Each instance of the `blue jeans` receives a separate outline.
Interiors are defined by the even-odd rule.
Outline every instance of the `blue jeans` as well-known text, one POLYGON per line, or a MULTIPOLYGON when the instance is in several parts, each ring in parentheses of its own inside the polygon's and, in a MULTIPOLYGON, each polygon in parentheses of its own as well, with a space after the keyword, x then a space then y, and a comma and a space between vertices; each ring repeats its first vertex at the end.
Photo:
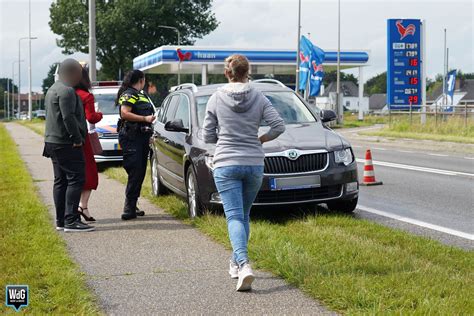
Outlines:
POLYGON ((264 166, 253 166, 235 165, 216 168, 213 172, 214 180, 222 201, 227 222, 229 236, 233 250, 233 258, 240 266, 248 261, 248 252, 247 247, 249 235, 249 222, 250 210, 262 183, 264 166))

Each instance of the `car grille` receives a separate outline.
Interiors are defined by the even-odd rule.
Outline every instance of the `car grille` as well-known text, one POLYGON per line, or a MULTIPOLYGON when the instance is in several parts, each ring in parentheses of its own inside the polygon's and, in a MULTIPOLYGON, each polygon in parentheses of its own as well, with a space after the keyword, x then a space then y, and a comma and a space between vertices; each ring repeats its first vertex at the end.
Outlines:
POLYGON ((122 150, 103 150, 101 154, 99 155, 102 156, 110 157, 113 156, 122 156, 122 150))
POLYGON ((99 137, 102 139, 117 139, 118 137, 118 133, 104 133, 99 137))
POLYGON ((324 169, 327 163, 328 153, 315 153, 313 154, 304 154, 299 157, 295 160, 292 160, 284 156, 271 156, 265 157, 265 162, 264 173, 269 174, 278 174, 297 173, 317 171, 324 169))
POLYGON ((301 189, 286 190, 272 191, 260 191, 257 196, 254 203, 259 204, 273 204, 289 202, 307 201, 314 200, 322 200, 334 198, 338 197, 341 193, 341 185, 333 185, 331 186, 327 186, 315 188, 301 189))

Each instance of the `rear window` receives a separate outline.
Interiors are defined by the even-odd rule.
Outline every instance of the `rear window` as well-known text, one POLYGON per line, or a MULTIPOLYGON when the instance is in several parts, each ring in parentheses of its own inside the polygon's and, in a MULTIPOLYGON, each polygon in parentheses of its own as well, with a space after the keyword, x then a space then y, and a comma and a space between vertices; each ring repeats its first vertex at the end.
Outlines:
MULTIPOLYGON (((285 91, 280 92, 264 92, 264 94, 270 101, 282 118, 286 124, 297 124, 315 122, 316 120, 314 116, 302 101, 293 92, 285 91)), ((196 98, 196 102, 198 121, 199 126, 202 127, 202 126, 206 112, 206 108, 210 95, 205 96, 200 96, 196 98)), ((266 125, 263 121, 261 125, 266 125)))
POLYGON ((119 114, 119 109, 116 105, 115 103, 116 95, 114 94, 94 94, 96 109, 101 112, 105 115, 114 114, 119 114))

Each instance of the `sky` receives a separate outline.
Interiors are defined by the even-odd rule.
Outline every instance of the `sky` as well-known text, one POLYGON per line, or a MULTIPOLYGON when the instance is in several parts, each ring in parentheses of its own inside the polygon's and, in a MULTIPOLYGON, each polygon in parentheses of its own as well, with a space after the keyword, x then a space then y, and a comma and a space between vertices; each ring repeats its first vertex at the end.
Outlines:
MULTIPOLYGON (((364 71, 365 80, 386 70, 386 19, 391 18, 418 18, 426 20, 426 42, 427 76, 432 77, 443 71, 443 29, 447 28, 447 44, 449 48, 449 67, 468 72, 474 72, 474 0, 446 0, 442 1, 414 0, 373 0, 369 1, 353 0, 341 0, 341 50, 370 50, 369 65, 364 71)), ((297 43, 297 0, 213 0, 213 9, 220 24, 217 29, 203 38, 196 41, 196 45, 211 46, 222 46, 240 48, 295 48, 297 43)), ((56 44, 57 35, 51 32, 48 25, 50 0, 32 0, 32 14, 31 22, 32 36, 39 38, 32 41, 32 83, 33 91, 41 91, 41 81, 45 78, 50 65, 65 58, 56 44)), ((0 0, 0 77, 12 77, 12 62, 18 59, 18 38, 28 37, 28 0, 0 0)), ((337 0, 302 0, 302 34, 309 35, 314 44, 324 49, 329 50, 337 48, 337 0)), ((21 90, 26 93, 28 82, 27 74, 28 48, 28 41, 21 41, 21 59, 25 60, 21 68, 21 90)), ((88 60, 85 54, 75 54, 71 56, 81 60, 88 60)), ((17 63, 15 69, 15 83, 18 79, 17 63)))

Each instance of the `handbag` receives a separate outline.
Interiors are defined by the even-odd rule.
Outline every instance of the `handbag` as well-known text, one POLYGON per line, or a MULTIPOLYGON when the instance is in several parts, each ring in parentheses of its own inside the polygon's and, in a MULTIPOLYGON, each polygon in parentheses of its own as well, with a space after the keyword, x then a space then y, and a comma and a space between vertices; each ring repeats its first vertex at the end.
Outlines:
POLYGON ((102 154, 103 150, 97 133, 96 131, 90 131, 89 134, 89 138, 91 145, 93 154, 95 155, 99 155, 102 154))

